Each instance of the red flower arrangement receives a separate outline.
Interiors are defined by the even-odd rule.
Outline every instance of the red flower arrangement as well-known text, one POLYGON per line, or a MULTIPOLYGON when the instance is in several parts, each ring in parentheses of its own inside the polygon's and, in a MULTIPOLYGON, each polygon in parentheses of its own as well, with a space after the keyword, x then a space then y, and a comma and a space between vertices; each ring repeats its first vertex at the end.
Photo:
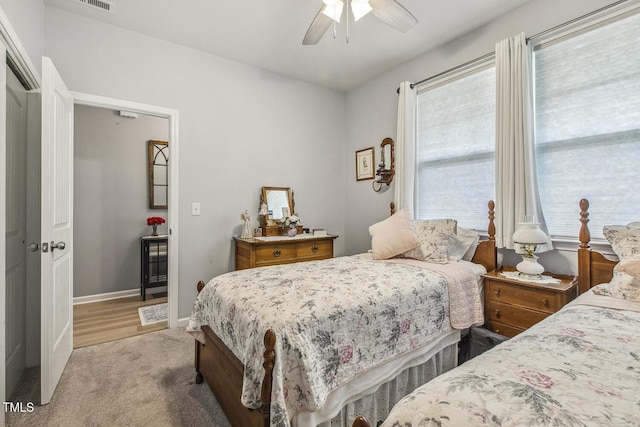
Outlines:
POLYGON ((161 224, 165 223, 165 220, 161 217, 151 217, 147 218, 147 225, 151 226, 156 225, 156 226, 161 224))

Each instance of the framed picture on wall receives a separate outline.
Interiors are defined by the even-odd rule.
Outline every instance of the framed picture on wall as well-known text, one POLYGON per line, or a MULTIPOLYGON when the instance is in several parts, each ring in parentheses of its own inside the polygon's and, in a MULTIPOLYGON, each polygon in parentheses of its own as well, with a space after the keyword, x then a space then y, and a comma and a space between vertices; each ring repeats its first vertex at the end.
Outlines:
POLYGON ((374 177, 374 147, 368 148, 356 151, 356 179, 357 181, 373 179, 374 177))

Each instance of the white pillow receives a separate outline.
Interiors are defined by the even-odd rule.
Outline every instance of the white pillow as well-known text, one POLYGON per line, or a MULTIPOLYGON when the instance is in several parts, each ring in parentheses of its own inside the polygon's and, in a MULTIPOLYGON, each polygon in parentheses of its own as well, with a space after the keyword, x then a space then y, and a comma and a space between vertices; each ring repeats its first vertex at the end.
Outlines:
POLYGON ((448 258, 448 244, 451 237, 456 235, 457 221, 450 219, 434 219, 432 220, 418 220, 414 221, 419 240, 419 246, 402 254, 404 257, 439 263, 446 263, 448 258))
POLYGON ((595 294, 604 295, 636 302, 640 302, 640 256, 636 256, 628 260, 622 261, 615 266, 613 278, 610 283, 596 286, 592 289, 595 294))
POLYGON ((389 259, 409 250, 416 247, 419 243, 418 236, 408 208, 404 208, 388 218, 369 227, 369 232, 372 238, 372 253, 373 259, 389 259))
POLYGON ((479 242, 480 234, 474 230, 466 229, 458 226, 456 235, 451 236, 448 243, 448 253, 449 257, 453 257, 457 260, 464 259, 462 260, 471 261, 474 255, 479 242))

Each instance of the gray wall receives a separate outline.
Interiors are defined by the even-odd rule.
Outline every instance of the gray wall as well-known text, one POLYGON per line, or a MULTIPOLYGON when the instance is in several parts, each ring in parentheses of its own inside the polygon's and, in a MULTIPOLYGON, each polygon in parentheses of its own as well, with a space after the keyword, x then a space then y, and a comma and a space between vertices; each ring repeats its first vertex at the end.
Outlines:
MULTIPOLYGON (((401 81, 418 81, 494 51, 496 42, 522 32, 531 36, 614 2, 613 1, 593 0, 535 0, 499 18, 485 26, 469 33, 441 47, 436 48, 399 67, 352 90, 347 94, 346 155, 347 164, 353 163, 354 151, 373 145, 378 146, 384 137, 396 138, 397 95, 396 90, 401 81)), ((345 253, 350 254, 366 251, 370 246, 370 239, 367 231, 369 225, 381 220, 388 215, 388 205, 393 199, 393 188, 384 193, 374 193, 368 180, 355 183, 355 179, 347 179, 345 187, 346 195, 345 253)), ((575 255, 559 254, 555 251, 543 255, 540 260, 546 268, 559 273, 575 273, 575 255)), ((513 258, 511 253, 507 253, 507 263, 518 262, 518 257, 513 258)), ((576 217, 576 230, 580 226, 576 217)))
POLYGON ((46 7, 45 51, 71 90, 171 108, 179 110, 179 216, 179 318, 188 317, 194 301, 197 281, 227 272, 233 267, 232 236, 241 234, 240 214, 247 208, 256 227, 260 186, 287 186, 295 190, 296 208, 306 226, 322 228, 341 236, 336 242, 336 254, 344 254, 344 185, 345 177, 344 132, 345 126, 343 94, 218 57, 77 16, 51 7, 46 7), (191 216, 191 202, 201 202, 201 216, 191 216))
MULTIPOLYGON (((134 289, 140 286, 140 237, 151 233, 151 228, 145 224, 148 216, 160 216, 167 219, 167 210, 148 210, 147 171, 147 140, 168 140, 168 119, 139 114, 137 119, 121 117, 118 112, 107 109, 84 106, 75 106, 74 149, 74 297, 85 296, 134 289)), ((159 234, 167 234, 167 227, 165 223, 158 228, 159 234)))

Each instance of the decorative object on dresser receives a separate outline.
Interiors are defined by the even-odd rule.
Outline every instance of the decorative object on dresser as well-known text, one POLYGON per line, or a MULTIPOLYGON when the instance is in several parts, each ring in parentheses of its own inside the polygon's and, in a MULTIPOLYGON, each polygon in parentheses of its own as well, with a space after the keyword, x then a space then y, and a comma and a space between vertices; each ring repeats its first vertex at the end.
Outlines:
POLYGON ((333 241, 339 236, 334 235, 318 236, 307 234, 292 238, 284 237, 279 238, 274 236, 263 238, 259 237, 246 239, 234 238, 235 248, 236 270, 272 265, 325 259, 334 257, 333 241))
POLYGON ((374 191, 378 192, 383 188, 383 184, 389 186, 391 183, 395 174, 395 158, 394 141, 390 138, 385 138, 381 144, 381 159, 376 174, 379 178, 375 180, 372 184, 374 191))
POLYGON ((158 236, 146 236, 141 238, 141 295, 144 302, 146 299, 146 289, 168 285, 168 236, 164 235, 158 236))
POLYGON ((147 219, 147 225, 152 227, 152 232, 151 236, 158 236, 157 230, 157 226, 162 224, 166 222, 165 221, 162 217, 150 217, 148 218, 147 219))
POLYGON ((243 227, 241 235, 241 238, 248 238, 252 236, 250 225, 250 221, 251 219, 248 210, 245 210, 241 215, 241 219, 243 222, 243 227))
POLYGON ((516 335, 557 311, 577 296, 577 277, 562 275, 543 275, 541 280, 526 280, 519 277, 517 272, 504 266, 504 269, 490 272, 483 276, 485 281, 484 287, 485 299, 485 327, 493 332, 509 337, 516 335))
POLYGON ((375 164, 374 147, 363 149, 356 151, 356 179, 357 181, 373 179, 374 177, 374 166, 375 164))
MULTIPOLYGON (((262 236, 284 236, 288 235, 288 227, 283 226, 287 218, 292 214, 297 216, 295 212, 295 205, 293 191, 287 187, 262 187, 260 207, 260 225, 262 229, 262 236)), ((296 234, 302 234, 302 227, 298 222, 296 225, 296 234)))
POLYGON ((517 264, 516 268, 519 272, 520 276, 526 279, 539 280, 545 269, 537 262, 538 257, 533 254, 538 250, 539 246, 547 242, 547 236, 539 227, 540 224, 535 222, 534 218, 527 218, 527 221, 519 223, 519 227, 513 235, 513 240, 515 244, 521 245, 523 252, 522 256, 523 260, 517 264))

